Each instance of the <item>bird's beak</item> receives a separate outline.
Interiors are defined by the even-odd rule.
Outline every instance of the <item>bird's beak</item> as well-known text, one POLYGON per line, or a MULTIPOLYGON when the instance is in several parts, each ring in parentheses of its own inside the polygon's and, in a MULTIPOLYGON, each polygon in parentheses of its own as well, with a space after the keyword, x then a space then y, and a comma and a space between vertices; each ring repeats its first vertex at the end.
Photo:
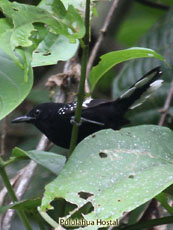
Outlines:
POLYGON ((25 122, 31 122, 37 118, 33 117, 25 115, 25 116, 18 117, 13 120, 12 119, 12 123, 16 123, 25 122))

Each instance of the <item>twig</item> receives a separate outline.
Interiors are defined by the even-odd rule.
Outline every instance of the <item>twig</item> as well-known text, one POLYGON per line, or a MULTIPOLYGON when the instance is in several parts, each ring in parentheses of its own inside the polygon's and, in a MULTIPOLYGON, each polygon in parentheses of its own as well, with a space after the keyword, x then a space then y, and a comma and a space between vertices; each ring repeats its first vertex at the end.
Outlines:
POLYGON ((163 10, 168 10, 170 7, 159 3, 153 2, 146 0, 135 0, 138 2, 144 5, 145 5, 155 8, 163 10))
POLYGON ((161 111, 162 114, 161 115, 160 120, 158 124, 159 126, 163 126, 167 115, 170 107, 172 96, 173 98, 173 80, 171 83, 170 89, 169 89, 167 97, 164 105, 162 110, 161 111))
MULTIPOLYGON (((7 175, 5 168, 4 169, 3 164, 1 164, 0 169, 0 174, 5 185, 8 191, 9 197, 10 197, 12 202, 14 202, 18 201, 18 200, 15 193, 13 188, 7 175)), ((26 230, 30 230, 32 229, 28 220, 26 216, 24 211, 22 210, 16 210, 16 212, 23 223, 26 229, 26 230)))
POLYGON ((5 153, 5 143, 7 132, 7 117, 5 117, 2 122, 2 130, 1 139, 1 143, 0 156, 3 156, 5 153))
POLYGON ((118 5, 119 0, 114 0, 105 20, 103 27, 100 30, 100 32, 97 40, 91 52, 91 54, 88 61, 87 70, 87 76, 88 76, 90 71, 92 67, 98 51, 103 40, 104 36, 104 34, 105 34, 107 30, 111 20, 114 12, 118 5))

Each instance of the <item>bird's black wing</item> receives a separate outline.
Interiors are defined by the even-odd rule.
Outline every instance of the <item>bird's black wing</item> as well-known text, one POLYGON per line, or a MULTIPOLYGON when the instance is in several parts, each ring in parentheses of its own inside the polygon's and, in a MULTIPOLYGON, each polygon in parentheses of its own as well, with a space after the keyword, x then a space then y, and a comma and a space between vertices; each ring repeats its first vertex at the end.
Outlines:
MULTIPOLYGON (((82 109, 84 110, 89 108, 93 108, 94 107, 102 104, 105 103, 109 102, 111 100, 101 99, 96 99, 88 98, 84 100, 82 104, 82 109)), ((77 101, 71 103, 65 104, 58 110, 58 114, 61 115, 65 116, 66 115, 73 115, 77 106, 77 101)))

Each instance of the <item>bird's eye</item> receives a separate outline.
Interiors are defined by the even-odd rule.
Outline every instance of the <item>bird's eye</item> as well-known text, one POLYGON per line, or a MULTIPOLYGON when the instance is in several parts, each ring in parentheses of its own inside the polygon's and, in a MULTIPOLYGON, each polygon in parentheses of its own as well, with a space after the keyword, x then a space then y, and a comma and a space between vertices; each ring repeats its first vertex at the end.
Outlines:
POLYGON ((41 111, 42 110, 36 109, 34 113, 35 116, 38 117, 40 115, 41 111))

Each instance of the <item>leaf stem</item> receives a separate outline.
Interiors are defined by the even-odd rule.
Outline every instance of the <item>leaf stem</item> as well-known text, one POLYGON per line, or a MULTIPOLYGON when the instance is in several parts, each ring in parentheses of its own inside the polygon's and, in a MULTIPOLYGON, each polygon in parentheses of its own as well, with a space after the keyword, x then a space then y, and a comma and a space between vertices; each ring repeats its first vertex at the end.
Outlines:
MULTIPOLYGON (((13 189, 12 185, 11 185, 8 177, 4 167, 2 158, 0 158, 0 174, 6 187, 8 191, 8 193, 12 201, 14 202, 18 201, 18 200, 13 189)), ((32 229, 28 220, 23 210, 16 210, 17 213, 19 217, 23 223, 26 229, 27 230, 32 230, 32 229)))
POLYGON ((118 227, 117 230, 134 230, 134 229, 136 230, 149 229, 155 226, 167 224, 173 223, 173 216, 170 216, 166 217, 155 219, 150 220, 145 222, 141 222, 131 225, 121 228, 118 227))
POLYGON ((74 121, 72 132, 70 145, 70 149, 68 155, 68 159, 69 157, 73 151, 77 143, 79 128, 80 127, 76 124, 79 123, 80 123, 81 117, 82 105, 85 94, 85 87, 86 71, 88 58, 89 44, 89 39, 90 21, 90 0, 86 0, 85 19, 85 25, 86 31, 85 36, 83 40, 82 51, 81 72, 80 82, 79 86, 79 90, 77 96, 77 108, 76 108, 74 121))

